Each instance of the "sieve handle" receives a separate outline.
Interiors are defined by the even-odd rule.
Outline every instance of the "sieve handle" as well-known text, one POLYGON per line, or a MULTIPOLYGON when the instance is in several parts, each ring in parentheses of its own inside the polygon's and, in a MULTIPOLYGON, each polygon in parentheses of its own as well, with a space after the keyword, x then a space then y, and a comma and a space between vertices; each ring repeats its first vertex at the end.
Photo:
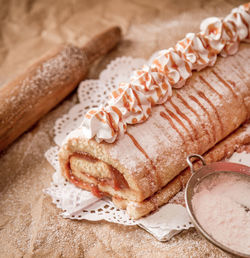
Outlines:
POLYGON ((189 166, 192 174, 195 172, 194 169, 193 164, 191 160, 191 158, 197 158, 202 161, 203 166, 207 165, 206 164, 205 160, 204 159, 201 155, 195 154, 191 154, 187 156, 187 159, 186 159, 189 166))

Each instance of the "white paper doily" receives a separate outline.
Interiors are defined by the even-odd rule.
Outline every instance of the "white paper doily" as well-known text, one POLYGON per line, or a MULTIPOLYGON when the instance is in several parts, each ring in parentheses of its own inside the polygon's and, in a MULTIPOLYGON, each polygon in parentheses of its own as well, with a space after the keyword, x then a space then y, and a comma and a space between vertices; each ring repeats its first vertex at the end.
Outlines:
POLYGON ((109 93, 119 85, 119 83, 128 81, 133 70, 140 68, 148 61, 142 59, 127 57, 120 57, 111 62, 101 74, 99 80, 86 80, 80 83, 78 91, 79 104, 76 104, 71 110, 56 121, 54 129, 55 135, 54 140, 57 146, 49 149, 45 154, 47 159, 55 169, 53 177, 53 181, 50 188, 43 191, 51 196, 54 204, 63 211, 62 216, 66 218, 80 220, 84 219, 93 221, 102 220, 127 225, 139 225, 154 236, 161 241, 169 240, 170 238, 184 229, 189 229, 192 225, 185 209, 182 205, 171 203, 163 206, 156 212, 151 215, 136 221, 129 218, 125 211, 116 208, 112 202, 108 199, 99 199, 95 197, 90 193, 76 187, 72 184, 66 181, 61 175, 57 157, 59 147, 67 135, 81 124, 84 115, 88 109, 104 105, 107 101, 109 93))

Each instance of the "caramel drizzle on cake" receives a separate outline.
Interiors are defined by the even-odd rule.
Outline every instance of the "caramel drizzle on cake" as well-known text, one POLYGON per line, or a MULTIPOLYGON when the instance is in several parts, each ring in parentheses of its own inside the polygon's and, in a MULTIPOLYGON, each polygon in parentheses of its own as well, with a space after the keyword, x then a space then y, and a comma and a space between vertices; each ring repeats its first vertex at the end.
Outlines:
MULTIPOLYGON (((181 100, 181 101, 187 109, 191 110, 193 114, 197 117, 198 121, 201 121, 201 118, 199 114, 198 115, 198 111, 197 113, 194 108, 192 108, 184 98, 177 92, 176 94, 177 98, 181 100)), ((201 123, 202 128, 209 137, 209 141, 211 140, 210 135, 208 131, 208 130, 204 124, 205 123, 201 123)))
POLYGON ((146 152, 135 138, 132 134, 128 133, 128 130, 126 133, 132 141, 134 145, 146 158, 150 163, 150 165, 151 165, 153 169, 153 174, 152 171, 149 171, 149 175, 151 176, 151 181, 152 183, 157 185, 158 186, 156 187, 161 186, 161 180, 159 176, 158 175, 156 167, 153 162, 150 158, 146 152), (156 175, 156 180, 153 178, 155 178, 153 175, 154 174, 156 175))
POLYGON ((228 82, 222 78, 214 69, 211 70, 212 72, 218 79, 222 84, 228 88, 235 98, 239 98, 238 97, 237 95, 229 84, 230 83, 226 83, 228 82))
MULTIPOLYGON (((217 55, 220 54, 224 57, 228 55, 234 55, 238 50, 240 41, 249 40, 250 14, 250 3, 246 5, 242 5, 237 8, 233 9, 229 15, 223 19, 212 17, 205 20, 200 24, 201 32, 195 34, 191 33, 187 34, 185 38, 177 43, 174 47, 169 49, 160 51, 157 57, 148 65, 144 65, 142 69, 135 71, 131 77, 129 83, 121 83, 119 88, 110 95, 110 100, 107 106, 98 108, 93 112, 89 111, 84 118, 82 125, 85 136, 89 139, 94 137, 99 142, 104 141, 111 143, 115 141, 119 135, 123 136, 127 129, 127 125, 132 125, 144 122, 149 118, 153 106, 162 104, 167 101, 171 102, 172 88, 179 88, 183 87, 192 75, 192 70, 201 70, 208 66, 213 66, 217 59, 217 55), (117 120, 117 108, 122 114, 117 120), (116 110, 112 109, 115 105, 116 110)), ((205 84, 223 100, 222 96, 202 77, 199 79, 205 84)), ((199 137, 198 133, 192 123, 187 117, 183 117, 193 128, 195 138, 199 137)), ((227 86, 229 85, 219 77, 216 77, 227 86)), ((174 107, 180 113, 181 111, 172 103, 174 107)))
POLYGON ((212 86, 202 75, 199 75, 200 80, 210 88, 211 90, 212 91, 219 96, 220 100, 222 101, 223 100, 223 96, 217 91, 212 86))
POLYGON ((180 136, 182 139, 184 144, 185 144, 184 135, 180 133, 180 132, 175 126, 171 119, 172 118, 176 120, 184 129, 187 133, 187 135, 188 133, 190 137, 193 141, 193 139, 192 135, 188 129, 177 115, 169 109, 164 105, 163 106, 165 109, 166 113, 163 112, 160 112, 160 115, 164 118, 169 121, 171 125, 176 131, 180 136), (167 116, 166 112, 167 114, 168 112, 169 116, 167 116))
MULTIPOLYGON (((182 140, 184 145, 185 145, 185 141, 186 143, 184 135, 180 132, 173 122, 170 116, 165 113, 166 112, 161 111, 160 114, 160 116, 167 120, 173 129, 178 133, 182 140)), ((178 119, 174 119, 177 121, 181 121, 177 118, 177 116, 174 117, 178 119)), ((183 124, 182 121, 181 124, 183 124)))
POLYGON ((218 121, 220 125, 221 133, 222 136, 224 131, 224 130, 222 122, 219 114, 218 111, 215 106, 211 101, 210 99, 206 97, 204 93, 201 91, 197 90, 198 95, 203 99, 211 106, 215 113, 217 117, 218 121))
POLYGON ((181 111, 179 107, 173 103, 172 99, 170 99, 169 102, 173 107, 178 115, 184 119, 185 120, 186 120, 189 125, 192 129, 194 133, 194 139, 197 140, 198 138, 198 132, 191 120, 191 119, 186 116, 188 115, 186 115, 182 112, 181 111))
MULTIPOLYGON (((217 140, 216 139, 216 133, 214 123, 213 123, 210 115, 208 111, 207 110, 195 96, 191 95, 189 95, 189 98, 197 104, 207 116, 208 118, 209 123, 212 127, 212 131, 213 141, 217 140)), ((211 141, 210 134, 206 128, 206 132, 208 136, 209 134, 209 141, 211 141)), ((178 93, 177 97, 181 97, 178 93)))

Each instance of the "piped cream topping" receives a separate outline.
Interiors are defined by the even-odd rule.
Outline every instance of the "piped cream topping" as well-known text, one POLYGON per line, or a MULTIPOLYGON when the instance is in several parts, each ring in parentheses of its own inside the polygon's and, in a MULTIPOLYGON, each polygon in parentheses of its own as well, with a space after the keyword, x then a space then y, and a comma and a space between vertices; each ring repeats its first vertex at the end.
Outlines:
POLYGON ((150 115, 153 106, 166 102, 172 95, 172 88, 180 88, 184 86, 187 79, 191 77, 193 69, 199 71, 208 66, 213 66, 217 59, 218 54, 224 57, 228 55, 234 55, 238 50, 240 41, 250 42, 250 3, 238 7, 233 9, 229 15, 222 19, 215 17, 205 19, 201 24, 199 33, 188 33, 184 39, 177 42, 174 48, 160 51, 157 56, 150 65, 146 65, 140 70, 135 71, 130 78, 130 83, 121 83, 118 89, 112 92, 107 106, 89 110, 85 116, 81 127, 86 138, 90 139, 94 137, 98 143, 103 141, 110 143, 114 142, 118 136, 122 136, 127 131, 127 124, 135 124, 144 122, 150 115))

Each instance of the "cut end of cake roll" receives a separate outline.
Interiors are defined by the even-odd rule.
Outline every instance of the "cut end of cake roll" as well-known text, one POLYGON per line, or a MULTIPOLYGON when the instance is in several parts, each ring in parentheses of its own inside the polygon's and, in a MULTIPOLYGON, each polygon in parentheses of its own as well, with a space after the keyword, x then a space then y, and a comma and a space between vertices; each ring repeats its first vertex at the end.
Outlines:
POLYGON ((104 143, 100 144, 93 140, 89 140, 83 137, 82 136, 82 129, 77 129, 70 134, 68 138, 67 143, 63 145, 59 154, 59 159, 62 173, 65 178, 79 187, 85 190, 91 191, 96 197, 109 196, 116 196, 117 198, 128 199, 136 201, 142 201, 144 198, 138 190, 137 184, 133 177, 127 177, 126 174, 127 173, 126 168, 119 163, 119 162, 107 155, 107 149, 109 145, 104 143))

